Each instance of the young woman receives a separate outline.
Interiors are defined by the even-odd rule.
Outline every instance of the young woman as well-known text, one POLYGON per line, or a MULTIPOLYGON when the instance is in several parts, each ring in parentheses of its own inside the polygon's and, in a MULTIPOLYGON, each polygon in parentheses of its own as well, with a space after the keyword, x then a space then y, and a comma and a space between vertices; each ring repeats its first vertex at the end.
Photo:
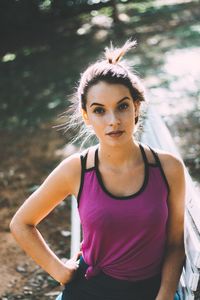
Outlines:
POLYGON ((39 265, 56 280, 65 286, 63 293, 59 296, 63 300, 167 300, 173 300, 180 277, 185 256, 183 236, 185 187, 184 170, 182 162, 173 155, 152 148, 137 141, 133 134, 136 129, 140 112, 140 103, 145 100, 143 87, 139 79, 121 59, 126 52, 136 44, 132 41, 127 41, 122 48, 106 48, 105 58, 89 66, 81 76, 75 104, 75 114, 71 118, 72 122, 80 117, 76 114, 81 115, 86 126, 95 133, 98 140, 98 144, 89 148, 84 152, 72 155, 60 163, 47 178, 37 191, 32 194, 17 211, 10 224, 11 231, 19 244, 35 261, 39 265), (64 199, 70 194, 76 196, 83 232, 83 239, 81 251, 65 263, 60 260, 47 245, 37 228, 37 224, 43 219, 64 199))

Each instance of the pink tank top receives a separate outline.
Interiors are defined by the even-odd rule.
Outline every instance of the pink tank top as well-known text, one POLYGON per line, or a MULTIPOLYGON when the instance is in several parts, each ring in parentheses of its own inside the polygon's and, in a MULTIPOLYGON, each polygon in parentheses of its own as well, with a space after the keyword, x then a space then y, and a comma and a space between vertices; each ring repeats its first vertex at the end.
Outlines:
POLYGON ((84 277, 88 279, 96 275, 101 271, 108 275, 121 280, 136 281, 146 279, 158 274, 161 270, 164 255, 166 240, 166 227, 168 216, 168 209, 167 202, 169 187, 159 159, 157 154, 154 150, 150 148, 154 156, 155 160, 154 164, 148 162, 143 146, 139 144, 144 162, 145 170, 145 174, 143 183, 139 191, 131 195, 119 197, 111 194, 104 185, 98 167, 98 147, 95 152, 95 166, 86 170, 86 164, 87 154, 85 157, 81 156, 82 171, 80 188, 77 200, 83 234, 82 255, 84 260, 89 266, 84 277))

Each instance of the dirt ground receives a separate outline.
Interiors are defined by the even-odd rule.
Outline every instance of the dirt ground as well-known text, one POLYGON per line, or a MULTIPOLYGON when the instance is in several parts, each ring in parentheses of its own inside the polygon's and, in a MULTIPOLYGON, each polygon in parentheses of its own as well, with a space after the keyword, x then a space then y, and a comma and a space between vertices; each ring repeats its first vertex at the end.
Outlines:
MULTIPOLYGON (((1 270, 0 293, 0 299, 4 300, 9 299, 54 299, 56 294, 62 287, 38 267, 19 247, 15 241, 9 230, 9 222, 19 206, 23 203, 26 198, 44 179, 47 175, 60 161, 62 157, 58 153, 59 148, 61 150, 65 142, 65 137, 55 130, 51 128, 53 124, 46 124, 37 130, 28 130, 25 134, 20 132, 14 133, 4 131, 0 133, 1 137, 1 147, 0 152, 2 156, 0 178, 1 176, 0 211, 0 219, 2 220, 0 224, 0 260, 1 270), (52 296, 48 292, 53 292, 52 296)), ((70 199, 65 199, 38 227, 44 237, 50 246, 60 258, 65 257, 69 257, 70 239, 70 235, 68 231, 70 231, 70 199)))

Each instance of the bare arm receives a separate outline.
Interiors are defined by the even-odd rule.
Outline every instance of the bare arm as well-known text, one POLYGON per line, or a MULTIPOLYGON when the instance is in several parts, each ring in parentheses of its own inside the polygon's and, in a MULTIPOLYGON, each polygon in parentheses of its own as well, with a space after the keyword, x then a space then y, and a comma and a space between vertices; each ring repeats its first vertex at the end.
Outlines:
POLYGON ((56 280, 62 283, 66 283, 71 280, 73 274, 77 268, 77 263, 75 262, 79 255, 79 253, 65 264, 61 261, 49 247, 36 227, 39 222, 43 219, 63 200, 69 195, 74 193, 78 189, 80 178, 80 159, 78 155, 73 156, 64 160, 46 179, 42 185, 30 196, 18 210, 12 219, 10 225, 11 232, 21 247, 30 257, 56 280))
POLYGON ((173 157, 165 157, 163 160, 164 171, 168 181, 170 189, 168 200, 169 216, 168 220, 167 235, 167 245, 166 250, 165 257, 162 269, 162 277, 160 289, 158 294, 155 300, 173 300, 178 284, 182 270, 183 265, 185 257, 184 244, 184 220, 185 198, 185 183, 184 168, 181 162, 177 159, 173 157))

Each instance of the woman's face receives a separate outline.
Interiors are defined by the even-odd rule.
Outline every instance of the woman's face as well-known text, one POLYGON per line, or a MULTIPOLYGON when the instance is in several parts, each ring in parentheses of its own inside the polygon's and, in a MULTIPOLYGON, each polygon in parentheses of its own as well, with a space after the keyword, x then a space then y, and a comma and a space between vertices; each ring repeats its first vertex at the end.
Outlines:
POLYGON ((92 126, 93 129, 100 142, 105 143, 110 145, 119 144, 123 144, 129 141, 132 137, 133 132, 135 127, 135 117, 138 116, 139 108, 139 102, 134 102, 131 96, 129 89, 125 86, 121 84, 111 84, 101 81, 89 88, 87 95, 86 111, 83 111, 83 117, 86 124, 92 126))

